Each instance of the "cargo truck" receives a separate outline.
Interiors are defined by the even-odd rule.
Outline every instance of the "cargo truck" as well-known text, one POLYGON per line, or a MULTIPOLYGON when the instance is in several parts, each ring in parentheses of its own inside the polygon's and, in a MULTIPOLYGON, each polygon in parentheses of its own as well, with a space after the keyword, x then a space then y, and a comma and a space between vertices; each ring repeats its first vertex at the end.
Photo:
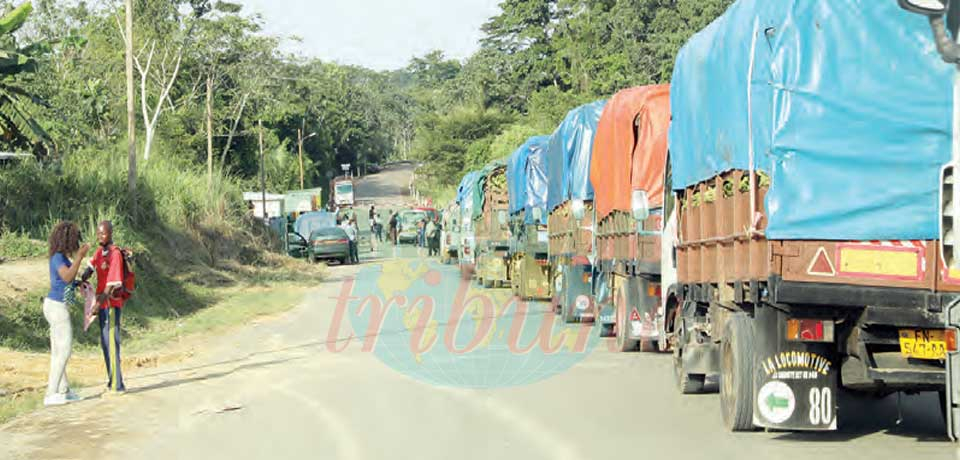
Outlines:
POLYGON ((457 200, 460 205, 459 233, 460 241, 460 256, 458 260, 462 280, 469 280, 473 278, 475 270, 475 243, 473 223, 474 205, 475 196, 474 192, 480 171, 472 171, 465 175, 458 190, 458 196, 457 200))
POLYGON ((459 204, 455 201, 447 206, 442 214, 442 222, 440 256, 442 263, 448 265, 456 262, 459 258, 460 237, 459 234, 459 221, 461 213, 459 204))
POLYGON ((331 180, 330 185, 330 190, 332 195, 331 202, 339 209, 351 208, 355 205, 354 188, 354 182, 352 178, 345 176, 340 176, 331 180))
POLYGON ((548 216, 548 255, 554 290, 553 301, 565 322, 588 321, 593 319, 593 299, 594 223, 593 190, 589 180, 590 163, 595 130, 606 101, 598 101, 578 107, 570 112, 551 137, 547 153, 548 189, 547 202, 548 216))
POLYGON ((669 84, 626 89, 614 95, 607 104, 598 123, 591 164, 590 178, 595 192, 594 202, 597 223, 596 242, 597 292, 607 295, 597 295, 594 308, 598 323, 611 335, 615 335, 617 347, 620 351, 634 350, 638 344, 643 351, 656 351, 661 329, 658 325, 661 302, 661 270, 660 263, 664 166, 667 148, 667 135, 670 119, 669 84), (634 214, 634 209, 647 212, 634 214))
POLYGON ((478 176, 476 185, 473 190, 474 196, 473 220, 476 273, 478 283, 484 287, 505 287, 509 282, 507 262, 510 234, 508 223, 508 198, 505 162, 495 161, 485 167, 478 176))
POLYGON ((547 247, 548 236, 547 229, 547 216, 545 211, 547 190, 545 160, 546 150, 549 145, 550 136, 536 136, 529 139, 510 156, 506 169, 509 197, 509 217, 510 235, 508 256, 511 287, 513 294, 523 299, 549 300, 552 296, 547 247))
POLYGON ((951 160, 951 83, 955 69, 941 61, 926 19, 900 10, 895 2, 867 2, 739 0, 712 24, 689 40, 677 56, 671 86, 672 115, 663 210, 662 280, 664 285, 664 327, 674 351, 674 367, 681 392, 702 392, 705 376, 718 374, 722 421, 728 429, 834 430, 837 426, 839 387, 880 396, 894 392, 945 391, 945 360, 956 351, 956 328, 947 328, 946 312, 957 302, 960 278, 950 262, 952 230, 952 167, 941 168, 951 160))

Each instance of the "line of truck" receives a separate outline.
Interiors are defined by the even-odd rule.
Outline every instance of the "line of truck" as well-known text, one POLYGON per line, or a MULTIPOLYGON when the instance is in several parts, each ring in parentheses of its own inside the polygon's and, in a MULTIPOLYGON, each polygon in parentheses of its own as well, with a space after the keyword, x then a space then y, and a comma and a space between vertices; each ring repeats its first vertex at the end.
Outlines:
POLYGON ((552 135, 532 137, 508 158, 464 176, 451 209, 456 209, 458 259, 464 279, 475 277, 486 287, 509 286, 524 299, 551 299, 563 322, 593 321, 599 333, 615 336, 618 350, 671 351, 677 385, 682 393, 701 393, 709 376, 718 376, 722 418, 727 429, 836 430, 839 388, 881 395, 897 392, 939 391, 950 413, 957 413, 953 395, 946 392, 948 357, 957 351, 957 328, 948 327, 948 312, 960 302, 960 269, 953 262, 952 88, 955 68, 947 63, 949 47, 942 18, 947 1, 898 0, 902 8, 930 15, 935 35, 924 17, 904 11, 894 2, 738 0, 718 19, 690 39, 677 55, 670 84, 632 88, 572 110, 552 135))

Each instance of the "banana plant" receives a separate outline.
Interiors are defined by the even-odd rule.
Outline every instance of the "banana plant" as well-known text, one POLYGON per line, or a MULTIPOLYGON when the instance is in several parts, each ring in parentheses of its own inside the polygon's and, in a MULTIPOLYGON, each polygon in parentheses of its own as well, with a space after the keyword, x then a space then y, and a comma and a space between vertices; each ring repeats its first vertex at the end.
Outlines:
POLYGON ((0 18, 0 132, 2 132, 2 142, 10 146, 26 146, 52 143, 48 134, 33 115, 32 110, 38 106, 46 106, 45 102, 23 85, 23 77, 37 71, 37 57, 49 52, 51 45, 47 42, 40 42, 22 46, 17 43, 14 33, 22 27, 33 10, 32 3, 27 1, 0 18))

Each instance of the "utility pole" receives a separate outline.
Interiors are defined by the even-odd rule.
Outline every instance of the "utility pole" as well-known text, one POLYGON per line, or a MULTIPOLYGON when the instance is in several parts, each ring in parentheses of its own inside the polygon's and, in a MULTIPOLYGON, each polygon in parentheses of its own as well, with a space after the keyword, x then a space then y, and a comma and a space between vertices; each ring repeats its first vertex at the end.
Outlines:
POLYGON ((213 82, 212 75, 208 75, 206 81, 206 111, 207 151, 208 189, 212 190, 213 160, 213 145, 212 122, 212 102, 213 82))
POLYGON ((136 118, 135 107, 133 49, 133 11, 132 0, 125 0, 125 31, 127 39, 125 43, 125 57, 127 101, 128 145, 128 193, 132 201, 133 218, 136 222, 138 205, 136 200, 137 177, 136 136, 136 118))
POLYGON ((305 125, 305 120, 302 120, 302 127, 298 131, 298 153, 299 161, 300 183, 301 190, 305 189, 304 178, 303 149, 303 145, 304 141, 312 137, 317 135, 317 133, 312 133, 304 137, 305 125))
POLYGON ((262 206, 264 222, 269 223, 266 205, 266 192, 265 169, 265 159, 263 145, 263 131, 262 120, 258 120, 259 147, 260 157, 260 165, 262 197, 262 206))
POLYGON ((304 188, 304 177, 303 154, 303 130, 301 127, 298 131, 298 149, 300 181, 300 187, 302 191, 304 188))

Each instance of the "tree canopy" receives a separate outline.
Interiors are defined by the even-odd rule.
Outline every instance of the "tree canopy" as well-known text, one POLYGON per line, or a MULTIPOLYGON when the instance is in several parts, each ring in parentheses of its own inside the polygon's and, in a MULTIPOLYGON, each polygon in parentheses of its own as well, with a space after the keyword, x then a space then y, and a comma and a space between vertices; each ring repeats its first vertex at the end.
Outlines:
MULTIPOLYGON (((733 0, 503 0, 500 13, 484 22, 479 50, 463 61, 450 59, 438 50, 411 59, 408 67, 383 73, 282 52, 284 39, 263 33, 263 20, 236 3, 219 0, 135 0, 134 48, 136 52, 138 122, 140 153, 175 157, 244 181, 255 181, 259 170, 259 125, 262 121, 270 189, 277 192, 299 184, 298 135, 304 136, 306 186, 322 185, 347 162, 362 170, 365 165, 396 159, 416 159, 422 162, 421 175, 435 187, 453 187, 465 171, 507 154, 528 135, 549 134, 569 109, 627 87, 669 81, 676 52, 689 37, 722 13, 733 0)), ((0 31, 0 150, 30 150, 52 165, 84 150, 113 150, 125 140, 124 38, 120 26, 124 12, 119 1, 92 6, 81 0, 36 0, 7 4, 0 31)))

